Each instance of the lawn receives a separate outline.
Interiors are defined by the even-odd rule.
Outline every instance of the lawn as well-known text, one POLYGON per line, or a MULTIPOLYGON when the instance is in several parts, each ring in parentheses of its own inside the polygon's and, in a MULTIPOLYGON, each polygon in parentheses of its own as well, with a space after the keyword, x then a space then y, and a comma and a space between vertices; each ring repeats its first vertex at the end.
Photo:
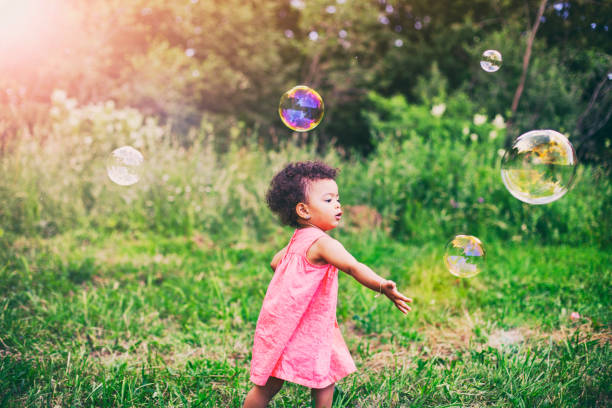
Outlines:
MULTIPOLYGON (((239 407, 251 385, 248 380, 253 333, 264 294, 272 274, 268 264, 273 254, 289 239, 291 230, 281 229, 267 242, 213 240, 200 232, 184 238, 134 233, 109 234, 93 231, 75 231, 49 238, 2 237, 0 280, 0 405, 9 407, 52 406, 98 407, 103 406, 160 406, 239 407)), ((396 281, 401 291, 414 299, 413 311, 405 317, 384 297, 379 297, 341 272, 337 314, 340 326, 359 371, 338 382, 337 406, 372 407, 444 406, 605 407, 612 403, 611 301, 611 251, 594 247, 542 246, 535 242, 485 242, 487 253, 486 269, 478 276, 460 280, 446 271, 442 259, 445 242, 418 246, 393 240, 380 231, 353 233, 338 230, 334 234, 356 258, 383 276, 396 281), (577 320, 569 318, 574 311, 581 315, 577 320)), ((274 407, 310 407, 310 392, 305 388, 287 383, 269 406, 274 407)))

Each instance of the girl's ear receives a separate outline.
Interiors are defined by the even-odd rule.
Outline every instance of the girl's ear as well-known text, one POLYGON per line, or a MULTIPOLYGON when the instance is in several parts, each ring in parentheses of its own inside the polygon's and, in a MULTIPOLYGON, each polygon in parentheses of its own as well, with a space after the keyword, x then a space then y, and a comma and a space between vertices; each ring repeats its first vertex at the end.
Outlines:
POLYGON ((304 203, 301 202, 296 205, 296 212, 299 217, 306 220, 310 219, 310 216, 308 206, 304 203))

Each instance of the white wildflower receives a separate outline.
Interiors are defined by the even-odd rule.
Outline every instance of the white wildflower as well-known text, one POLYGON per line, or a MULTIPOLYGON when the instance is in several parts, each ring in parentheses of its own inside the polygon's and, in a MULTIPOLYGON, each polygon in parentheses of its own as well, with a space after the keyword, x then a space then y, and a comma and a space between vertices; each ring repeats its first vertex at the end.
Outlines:
POLYGON ((468 135, 470 131, 469 126, 468 128, 467 126, 463 128, 462 131, 463 135, 467 135, 466 136, 468 135))
POLYGON ((57 106, 55 106, 50 109, 50 114, 52 117, 56 117, 60 116, 61 111, 60 110, 57 106))
POLYGON ((53 102, 63 102, 67 99, 67 95, 66 91, 60 90, 54 90, 52 94, 51 98, 53 102))
POLYGON ((495 140, 493 139, 497 138, 498 134, 496 130, 493 130, 489 132, 489 137, 491 140, 495 140))
POLYGON ((66 100, 65 103, 66 108, 70 110, 76 108, 77 104, 77 100, 74 98, 70 98, 66 100))
POLYGON ((470 136, 470 139, 474 142, 476 142, 478 139, 478 135, 476 133, 472 133, 470 136))
POLYGON ((487 118, 486 115, 476 114, 475 113, 473 121, 474 123, 474 124, 478 126, 483 124, 485 123, 487 118))
POLYGON ((446 106, 444 103, 440 103, 442 104, 437 104, 433 106, 431 112, 433 116, 438 117, 439 117, 445 112, 446 106))
POLYGON ((495 127, 499 129, 502 129, 506 127, 506 123, 504 121, 503 117, 499 114, 497 114, 492 122, 495 127))

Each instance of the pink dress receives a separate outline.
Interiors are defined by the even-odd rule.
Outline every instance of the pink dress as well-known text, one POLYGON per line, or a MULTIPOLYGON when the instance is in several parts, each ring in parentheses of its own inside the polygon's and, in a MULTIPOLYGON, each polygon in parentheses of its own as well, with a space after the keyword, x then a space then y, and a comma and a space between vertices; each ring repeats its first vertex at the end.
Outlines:
POLYGON ((331 265, 313 265, 306 258, 307 251, 315 241, 326 234, 318 228, 303 228, 295 231, 290 241, 285 255, 278 264, 265 296, 256 326, 252 356, 250 381, 263 387, 270 376, 296 383, 311 388, 324 388, 357 370, 338 327, 336 319, 336 310, 338 286, 338 269, 331 265))

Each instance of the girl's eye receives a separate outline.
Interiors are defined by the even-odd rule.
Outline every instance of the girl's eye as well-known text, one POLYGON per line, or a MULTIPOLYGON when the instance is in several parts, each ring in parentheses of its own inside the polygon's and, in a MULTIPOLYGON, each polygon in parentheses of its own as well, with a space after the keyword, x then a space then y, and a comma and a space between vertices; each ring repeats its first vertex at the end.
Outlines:
POLYGON ((329 203, 330 201, 331 203, 331 199, 326 199, 325 201, 329 203))

